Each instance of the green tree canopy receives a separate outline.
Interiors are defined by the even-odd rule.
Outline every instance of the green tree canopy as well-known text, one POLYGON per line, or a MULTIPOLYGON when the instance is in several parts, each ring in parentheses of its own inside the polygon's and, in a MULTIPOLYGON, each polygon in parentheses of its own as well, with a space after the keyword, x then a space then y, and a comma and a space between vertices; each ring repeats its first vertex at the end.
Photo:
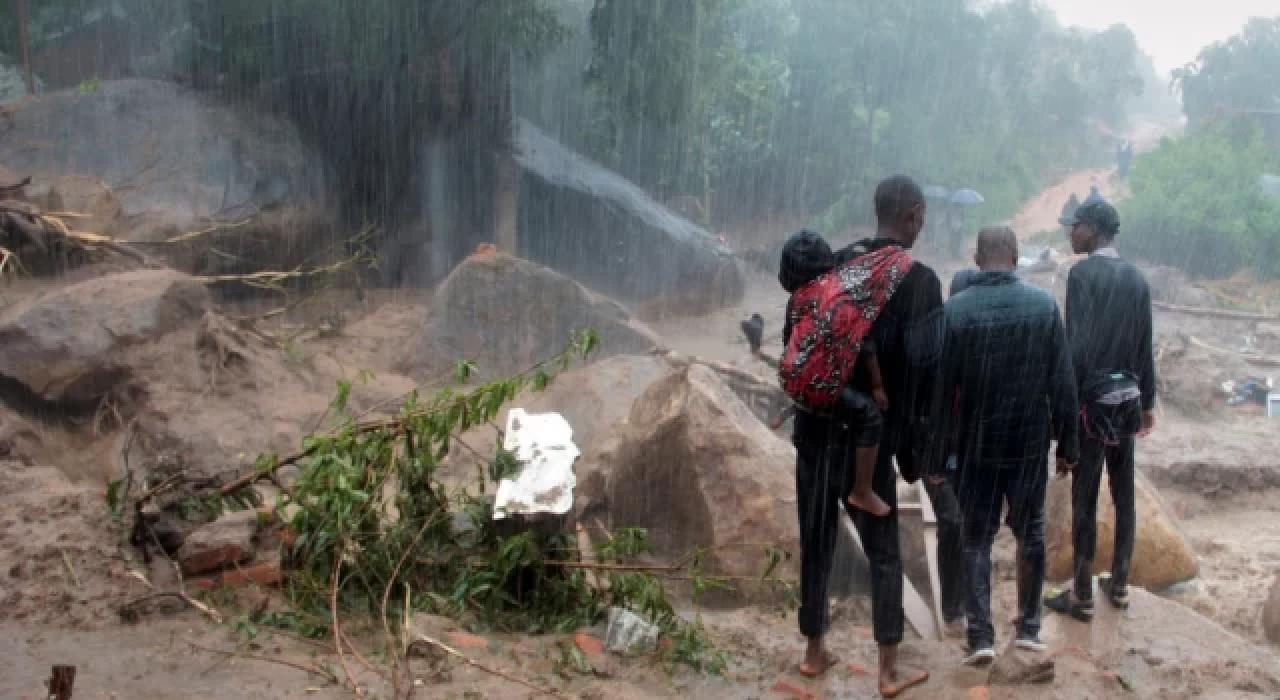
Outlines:
POLYGON ((1182 139, 1165 139, 1157 150, 1137 157, 1131 177, 1133 196, 1120 205, 1122 242, 1126 250, 1147 259, 1173 265, 1197 275, 1222 276, 1247 268, 1269 277, 1280 275, 1280 200, 1266 195, 1259 183, 1263 173, 1280 173, 1280 147, 1266 138, 1255 120, 1247 116, 1211 118, 1182 139))
POLYGON ((1181 89, 1185 113, 1192 124, 1201 121, 1218 108, 1235 109, 1280 110, 1280 65, 1280 15, 1273 18, 1252 18, 1240 33, 1203 49, 1195 61, 1175 72, 1175 82, 1181 89))

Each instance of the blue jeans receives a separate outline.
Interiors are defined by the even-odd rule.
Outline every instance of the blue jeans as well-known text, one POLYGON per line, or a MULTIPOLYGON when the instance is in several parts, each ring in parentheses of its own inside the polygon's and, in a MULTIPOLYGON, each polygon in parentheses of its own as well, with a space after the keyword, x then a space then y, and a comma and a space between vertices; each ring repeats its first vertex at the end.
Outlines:
POLYGON ((1044 462, 1017 468, 992 469, 977 465, 966 465, 960 483, 958 495, 965 514, 964 531, 964 547, 968 589, 966 607, 970 648, 994 646, 995 637, 990 604, 991 590, 991 549, 1000 525, 1001 508, 1007 503, 1009 507, 1008 522, 1018 541, 1018 572, 1019 610, 1018 635, 1036 636, 1040 629, 1040 606, 1046 563, 1044 526, 1044 509, 1049 466, 1044 462))

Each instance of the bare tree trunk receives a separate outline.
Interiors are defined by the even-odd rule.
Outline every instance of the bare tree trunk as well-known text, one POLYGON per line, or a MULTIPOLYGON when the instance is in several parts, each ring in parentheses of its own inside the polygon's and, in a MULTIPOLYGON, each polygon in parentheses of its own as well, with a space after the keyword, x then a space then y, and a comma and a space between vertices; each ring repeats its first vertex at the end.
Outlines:
POLYGON ((24 79, 28 95, 35 95, 34 81, 30 62, 28 32, 28 25, 26 11, 26 0, 15 0, 17 21, 19 30, 19 44, 24 73, 24 79))
POLYGON ((495 153, 493 226, 495 241, 499 250, 510 255, 518 256, 520 252, 518 246, 518 213, 522 174, 520 166, 509 153, 495 153))

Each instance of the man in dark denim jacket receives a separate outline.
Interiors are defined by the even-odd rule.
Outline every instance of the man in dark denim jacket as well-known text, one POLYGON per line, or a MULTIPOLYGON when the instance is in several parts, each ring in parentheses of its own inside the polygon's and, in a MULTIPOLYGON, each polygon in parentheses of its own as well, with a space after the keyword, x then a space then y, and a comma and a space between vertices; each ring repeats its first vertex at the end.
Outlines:
POLYGON ((1062 318, 1054 299, 1044 291, 1020 281, 1016 276, 1017 240, 1011 228, 990 226, 979 233, 977 259, 980 270, 967 289, 946 302, 942 384, 944 395, 959 391, 959 409, 953 417, 957 460, 956 491, 964 512, 964 544, 969 596, 967 603, 969 650, 968 664, 985 664, 994 659, 994 635, 990 607, 991 550, 1004 502, 1010 503, 1009 522, 1019 542, 1019 612, 1017 647, 1038 652, 1045 648, 1039 639, 1041 592, 1045 568, 1044 513, 1051 432, 1058 437, 1058 456, 1071 464, 1078 459, 1076 388, 1062 318))

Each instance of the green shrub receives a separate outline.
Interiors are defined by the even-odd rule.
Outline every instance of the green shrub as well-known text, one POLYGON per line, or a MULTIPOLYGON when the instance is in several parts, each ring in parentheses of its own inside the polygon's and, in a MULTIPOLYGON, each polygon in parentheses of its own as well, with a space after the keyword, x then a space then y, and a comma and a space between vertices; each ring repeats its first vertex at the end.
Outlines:
POLYGON ((1280 275, 1280 201, 1263 193, 1259 184, 1262 173, 1280 173, 1280 145, 1268 141, 1254 120, 1240 116, 1214 120, 1181 139, 1165 139, 1157 149, 1136 159, 1132 174, 1133 196, 1120 206, 1121 243, 1127 251, 1141 258, 1178 267, 1193 275, 1214 277, 1228 276, 1244 268, 1271 279, 1280 275))

